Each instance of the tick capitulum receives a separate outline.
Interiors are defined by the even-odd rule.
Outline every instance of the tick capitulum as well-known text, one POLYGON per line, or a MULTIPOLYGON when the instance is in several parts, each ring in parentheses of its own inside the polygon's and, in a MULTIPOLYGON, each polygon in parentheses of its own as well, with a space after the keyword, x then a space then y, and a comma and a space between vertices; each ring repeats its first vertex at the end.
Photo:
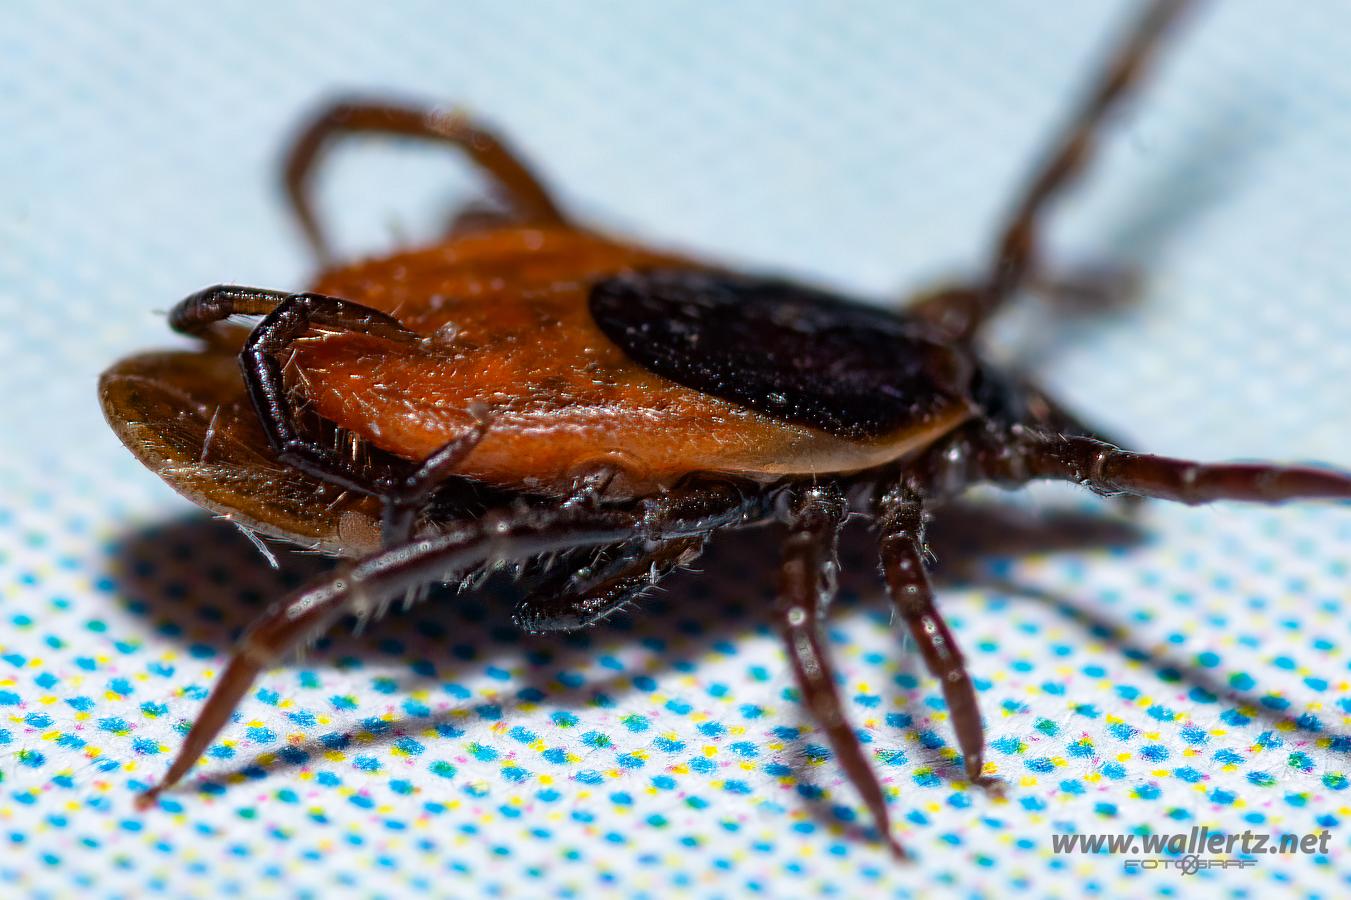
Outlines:
POLYGON ((109 423, 142 461, 188 498, 251 529, 354 559, 273 605, 247 631, 160 785, 142 795, 142 806, 181 780, 215 738, 260 672, 353 612, 365 616, 441 581, 462 582, 503 563, 521 563, 530 589, 515 615, 530 632, 583 628, 630 604, 670 572, 695 558, 717 530, 774 524, 784 551, 775 617, 800 694, 892 851, 900 857, 880 783, 847 720, 822 632, 822 619, 834 592, 837 536, 850 510, 874 519, 886 589, 946 698, 967 778, 987 787, 978 700, 957 645, 934 602, 926 571, 924 525, 927 513, 976 483, 1016 487, 1035 479, 1069 480, 1098 492, 1186 501, 1351 498, 1351 476, 1329 470, 1269 465, 1209 465, 1118 450, 1025 378, 984 361, 974 342, 982 326, 1020 289, 1053 280, 1036 250, 1043 211, 1083 168, 1105 117, 1133 84, 1184 2, 1161 0, 1148 6, 1017 205, 984 275, 894 313, 775 279, 750 276, 605 237, 575 224, 502 141, 463 117, 373 103, 339 103, 315 120, 293 147, 286 182, 305 233, 327 269, 306 294, 221 285, 187 297, 169 315, 174 329, 204 339, 202 350, 133 356, 104 373, 99 390, 109 423), (329 140, 352 131, 394 134, 446 143, 466 152, 510 201, 511 221, 459 232, 428 248, 336 268, 308 198, 309 174, 329 140), (226 320, 260 315, 251 331, 226 320))

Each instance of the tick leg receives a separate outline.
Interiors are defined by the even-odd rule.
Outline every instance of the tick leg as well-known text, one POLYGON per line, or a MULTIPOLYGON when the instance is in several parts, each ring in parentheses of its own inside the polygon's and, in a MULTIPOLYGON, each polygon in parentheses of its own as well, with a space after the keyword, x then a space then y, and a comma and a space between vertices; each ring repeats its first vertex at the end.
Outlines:
POLYGON ((1126 264, 1116 265, 1100 264, 1072 269, 1063 269, 1052 272, 1034 268, 1026 277, 1026 288, 1049 301, 1058 309, 1073 313, 1098 312, 1124 307, 1139 296, 1143 281, 1143 273, 1140 268, 1126 264))
POLYGON ((327 267, 334 261, 313 207, 310 193, 311 177, 322 154, 334 137, 355 133, 370 133, 417 138, 448 144, 466 153, 478 166, 489 174, 508 198, 517 212, 529 222, 550 225, 567 225, 567 219, 534 173, 501 138, 461 113, 440 111, 385 103, 355 100, 335 103, 321 111, 297 137, 288 152, 284 173, 285 187, 304 234, 321 264, 327 267))
POLYGON ((294 649, 324 632, 346 613, 365 613, 423 586, 443 582, 484 565, 507 560, 520 560, 591 546, 600 547, 631 542, 636 534, 659 543, 703 537, 716 528, 757 522, 771 516, 777 496, 773 491, 744 493, 732 485, 697 485, 633 504, 632 508, 577 511, 513 507, 494 511, 479 518, 449 525, 443 532, 384 551, 319 578, 271 607, 249 628, 195 722, 161 784, 146 791, 137 801, 141 809, 150 806, 161 792, 179 782, 223 728, 259 673, 294 649))
POLYGON ((1107 117, 1140 81, 1163 37, 1188 4, 1188 0, 1152 0, 1134 28, 1114 52, 1068 127, 1052 142, 1048 155, 1015 206, 999 241, 990 268, 983 280, 970 289, 948 291, 922 300, 912 312, 930 320, 956 338, 968 338, 1023 285, 1038 262, 1038 242, 1045 212, 1053 201, 1074 183, 1091 157, 1107 117))
POLYGON ((489 425, 489 419, 479 416, 471 429, 449 441, 407 474, 390 477, 386 483, 376 485, 382 504, 382 543, 387 548, 407 542, 411 538, 416 517, 425 506, 433 492, 449 478, 453 476, 461 463, 481 441, 489 425))
POLYGON ((788 658, 805 704, 818 725, 823 728, 844 771, 866 804, 881 835, 896 858, 905 858, 904 850, 893 835, 882 786, 846 716, 834 678, 833 667, 826 649, 822 628, 825 611, 836 590, 838 534, 848 507, 840 491, 815 487, 793 499, 781 571, 779 597, 775 611, 786 645, 788 658))
POLYGON ((1193 504, 1225 500, 1271 503, 1305 499, 1351 499, 1351 473, 1297 466, 1283 466, 1266 463, 1229 463, 1211 464, 1129 452, 1089 437, 1066 435, 1042 435, 1028 438, 1019 452, 989 466, 993 478, 1014 484, 1040 477, 1075 482, 1103 495, 1129 494, 1193 504))
POLYGON ((518 604, 513 617, 519 627, 529 633, 577 630, 592 626, 638 599, 674 570, 693 561, 701 553, 706 540, 700 536, 673 541, 650 548, 646 544, 622 546, 606 550, 591 564, 546 580, 537 586, 518 604))
POLYGON ((186 297, 170 310, 168 317, 170 327, 180 333, 197 337, 210 338, 212 326, 233 316, 269 316, 282 307, 290 307, 287 318, 303 317, 303 325, 293 337, 298 337, 310 324, 345 330, 357 331, 386 339, 407 342, 420 342, 421 337, 405 328, 395 319, 379 311, 339 298, 315 294, 293 294, 272 290, 233 285, 218 285, 204 289, 186 297))
POLYGON ((927 668, 939 682, 950 712, 967 779, 987 789, 998 791, 1001 783, 983 775, 984 737, 976 691, 967 672, 964 659, 955 639, 934 602, 933 592, 925 567, 923 508, 918 495, 902 487, 893 487, 879 499, 878 514, 883 572, 895 610, 903 620, 919 647, 927 668))
POLYGON ((338 298, 315 294, 291 294, 245 287, 222 285, 205 289, 180 301, 169 313, 170 327, 182 333, 209 338, 215 324, 235 315, 263 315, 263 319, 249 334, 240 353, 240 363, 249 394, 267 438, 281 461, 315 477, 367 495, 379 492, 369 476, 336 453, 300 437, 284 382, 280 354, 314 325, 351 331, 405 343, 421 341, 420 337, 384 313, 338 298))
POLYGON ((231 316, 265 316, 289 296, 287 292, 233 285, 218 285, 204 289, 186 297, 172 308, 168 315, 168 323, 174 331, 201 339, 214 347, 239 349, 243 340, 230 341, 231 334, 242 330, 223 327, 231 316))
POLYGON ((263 315, 263 319, 250 333, 240 354, 240 364, 248 392, 269 442, 281 461, 319 479, 365 494, 379 494, 376 480, 340 454, 301 437, 283 378, 280 354, 293 342, 306 334, 313 325, 341 329, 406 343, 422 339, 385 313, 338 298, 315 294, 291 294, 225 285, 206 289, 184 299, 169 312, 170 326, 179 332, 200 336, 208 334, 213 324, 234 315, 263 315))
POLYGON ((408 539, 417 511, 435 488, 446 480, 481 439, 488 425, 484 417, 476 413, 476 426, 453 439, 415 467, 375 474, 361 469, 344 456, 301 437, 282 376, 281 354, 314 326, 341 329, 405 343, 422 340, 387 314, 343 299, 315 294, 290 294, 262 289, 221 285, 188 296, 169 312, 170 326, 179 332, 210 339, 215 324, 233 316, 264 316, 245 340, 240 359, 247 388, 264 430, 279 460, 319 479, 357 492, 379 496, 383 502, 383 531, 386 547, 408 539))
MULTIPOLYGON (((386 314, 342 299, 309 293, 290 295, 278 304, 251 332, 240 354, 240 363, 247 389, 264 431, 279 460, 311 476, 355 491, 378 494, 386 484, 402 480, 391 472, 374 478, 348 458, 301 436, 283 376, 282 353, 315 325, 334 327, 405 343, 421 341, 420 337, 386 314)), ((452 450, 459 447, 452 441, 452 450)))
POLYGON ((189 295, 173 307, 168 314, 168 321, 171 328, 180 333, 197 337, 207 337, 210 332, 210 327, 233 316, 262 316, 268 314, 289 296, 287 292, 233 285, 217 285, 189 295))
MULTIPOLYGON (((1119 445, 1111 434, 1084 420, 1034 384, 1024 383, 1023 388, 1029 421, 1042 431, 1077 437, 1086 437, 1106 444, 1119 445)), ((1124 494, 1122 499, 1133 502, 1139 498, 1124 494)))

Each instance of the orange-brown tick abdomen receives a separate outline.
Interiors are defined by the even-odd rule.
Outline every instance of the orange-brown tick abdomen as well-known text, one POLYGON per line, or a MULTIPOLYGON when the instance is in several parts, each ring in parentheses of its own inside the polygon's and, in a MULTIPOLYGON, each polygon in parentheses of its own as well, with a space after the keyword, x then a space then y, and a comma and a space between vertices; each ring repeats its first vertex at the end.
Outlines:
POLYGON ((598 329, 587 306, 590 289, 598 280, 636 270, 701 268, 694 263, 578 230, 520 228, 469 234, 435 246, 329 271, 313 288, 386 312, 426 339, 422 344, 399 345, 352 333, 318 333, 297 343, 288 373, 319 414, 384 449, 411 460, 423 459, 473 424, 476 407, 491 417, 489 432, 463 464, 462 474, 498 485, 551 492, 565 492, 578 476, 605 466, 618 473, 615 490, 642 493, 664 486, 691 472, 717 472, 763 478, 794 474, 845 472, 878 465, 926 444, 967 416, 965 406, 954 403, 935 410, 891 433, 859 441, 781 420, 660 377, 632 360, 598 329))

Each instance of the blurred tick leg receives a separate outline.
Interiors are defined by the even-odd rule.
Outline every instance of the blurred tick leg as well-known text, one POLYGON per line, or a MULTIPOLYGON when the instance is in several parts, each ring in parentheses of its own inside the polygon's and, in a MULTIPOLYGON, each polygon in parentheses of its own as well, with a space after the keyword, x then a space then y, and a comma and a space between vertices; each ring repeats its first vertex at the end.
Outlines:
POLYGON ((321 157, 334 138, 355 133, 369 133, 416 138, 450 145, 466 153, 474 163, 490 175, 524 221, 541 225, 568 226, 567 218, 534 173, 501 138, 463 114, 385 103, 356 100, 335 103, 321 111, 293 142, 285 164, 284 181, 291 204, 307 240, 324 269, 334 264, 331 249, 315 214, 310 192, 312 176, 321 157))
POLYGON ((1109 116, 1140 81, 1167 31, 1188 5, 1189 0, 1153 0, 1101 72, 1077 114, 1051 144, 1051 150, 1018 201, 998 243, 985 279, 970 287, 943 291, 923 298, 909 310, 930 322, 955 339, 967 339, 1025 284, 1039 264, 1037 247, 1045 213, 1051 203, 1072 186, 1090 159, 1109 116))

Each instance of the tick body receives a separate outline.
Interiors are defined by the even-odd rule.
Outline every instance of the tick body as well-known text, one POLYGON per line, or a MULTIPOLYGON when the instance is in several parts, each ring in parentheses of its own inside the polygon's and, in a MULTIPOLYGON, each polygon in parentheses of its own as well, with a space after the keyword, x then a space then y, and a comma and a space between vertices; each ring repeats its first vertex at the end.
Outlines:
POLYGON ((814 289, 636 245, 575 224, 503 141, 466 119, 380 104, 344 103, 324 112, 296 141, 287 170, 287 189, 324 270, 308 293, 220 285, 187 297, 169 315, 173 328, 203 339, 197 351, 150 353, 123 360, 103 375, 99 392, 108 421, 136 456, 189 499, 252 530, 349 558, 337 569, 272 605, 246 633, 161 784, 142 797, 144 804, 181 779, 216 737, 259 673, 351 613, 369 617, 400 596, 415 599, 437 582, 467 583, 498 566, 518 566, 526 589, 515 620, 531 632, 582 628, 632 604, 724 528, 777 527, 783 556, 775 618, 799 693, 894 854, 901 857, 880 783, 846 718, 821 628, 835 585, 837 537, 847 516, 861 514, 876 523, 882 572, 892 605, 945 694, 967 779, 990 789, 976 692, 927 580, 924 526, 930 512, 977 483, 1015 488, 1037 478, 1073 481, 1098 492, 1186 501, 1351 498, 1351 476, 1333 470, 1256 464, 1203 464, 1127 452, 1107 441, 1025 377, 991 364, 979 351, 980 327, 1020 290, 1056 279, 1036 250, 1044 208, 1083 169, 1107 113, 1137 80, 1183 2, 1149 3, 1014 209, 986 272, 898 311, 886 311, 814 289), (381 132, 447 143, 467 152, 509 201, 510 215, 422 249, 350 265, 334 265, 308 198, 308 174, 331 138, 353 131, 381 132), (231 319, 261 317, 250 329, 231 319))

